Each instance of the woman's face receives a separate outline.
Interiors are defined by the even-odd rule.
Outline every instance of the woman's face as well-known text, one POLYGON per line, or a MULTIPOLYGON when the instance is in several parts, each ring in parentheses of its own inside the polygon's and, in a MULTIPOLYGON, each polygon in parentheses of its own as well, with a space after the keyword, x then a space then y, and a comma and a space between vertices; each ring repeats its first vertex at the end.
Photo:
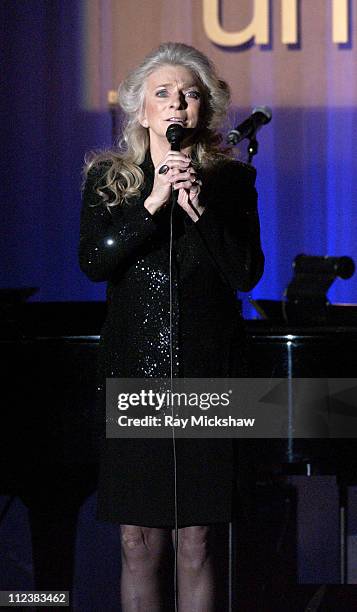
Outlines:
POLYGON ((149 129, 151 144, 153 140, 166 142, 166 131, 169 125, 176 122, 180 124, 185 128, 193 129, 197 127, 199 119, 200 109, 202 105, 202 93, 196 78, 188 68, 180 65, 164 65, 153 72, 147 79, 143 114, 140 118, 140 124, 149 129))

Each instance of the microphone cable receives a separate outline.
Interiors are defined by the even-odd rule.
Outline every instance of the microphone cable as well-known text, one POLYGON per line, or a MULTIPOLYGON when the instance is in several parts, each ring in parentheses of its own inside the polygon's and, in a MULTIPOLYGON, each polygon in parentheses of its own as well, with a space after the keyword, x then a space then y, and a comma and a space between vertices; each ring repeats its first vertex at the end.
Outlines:
MULTIPOLYGON (((172 186, 172 203, 170 213, 170 231, 169 254, 169 326, 170 348, 170 380, 171 402, 171 416, 174 417, 173 410, 172 394, 173 392, 173 276, 172 272, 173 266, 173 214, 177 199, 172 186)), ((176 448, 175 429, 172 421, 172 444, 174 468, 174 518, 175 522, 174 547, 174 594, 175 612, 178 612, 178 564, 177 560, 178 550, 178 509, 177 486, 177 463, 176 448)))
MULTIPOLYGON (((169 254, 169 321, 170 353, 170 386, 171 394, 173 393, 173 342, 173 276, 172 272, 173 268, 173 216, 175 208, 177 205, 178 192, 172 188, 171 194, 170 227, 169 254)), ((178 565, 177 561, 178 549, 178 506, 177 483, 177 461, 176 448, 175 427, 172 421, 172 441, 174 468, 174 514, 175 518, 174 551, 174 586, 175 612, 178 612, 178 565)), ((171 397, 171 414, 173 420, 174 418, 172 396, 171 397)), ((191 207, 199 217, 200 215, 189 201, 191 207)))

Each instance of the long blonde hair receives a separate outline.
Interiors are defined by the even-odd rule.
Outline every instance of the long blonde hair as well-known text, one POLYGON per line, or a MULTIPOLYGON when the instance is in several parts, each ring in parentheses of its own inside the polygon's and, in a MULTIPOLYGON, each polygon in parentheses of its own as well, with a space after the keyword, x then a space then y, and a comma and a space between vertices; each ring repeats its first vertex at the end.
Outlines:
POLYGON ((209 166, 219 159, 228 157, 228 149, 222 149, 221 144, 222 139, 218 131, 226 117, 230 100, 230 92, 228 84, 218 78, 214 64, 202 53, 188 44, 168 42, 163 44, 146 56, 140 65, 129 74, 119 87, 119 103, 125 114, 122 137, 117 148, 91 154, 86 156, 84 172, 86 177, 90 169, 105 161, 108 167, 96 189, 97 193, 102 196, 104 204, 108 207, 120 204, 139 194, 144 181, 144 174, 140 167, 144 160, 149 147, 149 131, 140 124, 139 119, 144 107, 146 80, 149 75, 163 65, 183 65, 193 73, 201 86, 203 95, 204 121, 199 133, 199 141, 193 144, 192 151, 199 165, 203 167, 209 166))

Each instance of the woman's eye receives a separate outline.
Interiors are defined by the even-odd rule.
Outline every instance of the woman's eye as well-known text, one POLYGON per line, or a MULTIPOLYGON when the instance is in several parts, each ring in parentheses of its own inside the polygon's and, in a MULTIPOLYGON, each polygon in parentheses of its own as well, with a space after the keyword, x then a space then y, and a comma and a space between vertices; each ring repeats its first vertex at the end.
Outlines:
POLYGON ((163 89, 164 90, 160 90, 156 92, 156 96, 161 97, 166 97, 167 95, 167 90, 163 89))
POLYGON ((186 96, 191 97, 193 97, 195 99, 199 99, 200 97, 200 92, 195 90, 192 90, 188 92, 187 91, 186 96))

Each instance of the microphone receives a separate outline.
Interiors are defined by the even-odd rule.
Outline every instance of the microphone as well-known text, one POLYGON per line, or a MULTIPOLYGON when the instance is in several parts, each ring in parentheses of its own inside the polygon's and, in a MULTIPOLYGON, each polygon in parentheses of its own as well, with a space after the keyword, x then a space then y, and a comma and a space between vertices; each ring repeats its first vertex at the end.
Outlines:
POLYGON ((240 124, 234 129, 229 132, 227 138, 227 143, 230 144, 235 145, 247 138, 250 139, 254 138, 257 131, 263 126, 269 123, 272 117, 272 112, 270 108, 266 106, 258 106, 253 109, 251 116, 240 124))
POLYGON ((181 124, 177 123, 173 123, 168 126, 166 133, 166 137, 171 146, 171 150, 176 151, 180 151, 181 146, 181 142, 182 142, 185 136, 185 128, 181 124))

